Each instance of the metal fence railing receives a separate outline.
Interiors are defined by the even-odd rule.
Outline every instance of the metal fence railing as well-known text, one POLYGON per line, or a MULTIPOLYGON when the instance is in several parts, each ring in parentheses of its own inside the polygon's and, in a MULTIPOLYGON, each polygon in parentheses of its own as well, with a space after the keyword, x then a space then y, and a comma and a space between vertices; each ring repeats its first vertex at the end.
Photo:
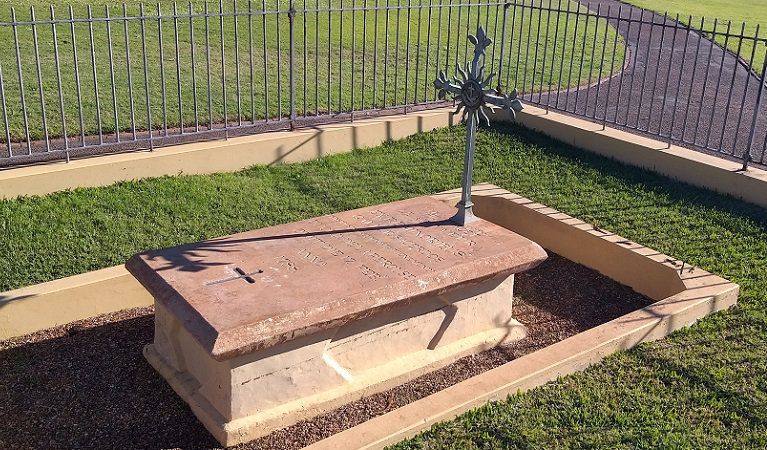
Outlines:
MULTIPOLYGON (((588 34, 589 18, 606 18, 624 40, 627 49, 622 58, 603 61, 613 75, 604 77, 600 68, 601 82, 572 89, 560 82, 555 89, 527 90, 521 98, 530 103, 587 118, 599 123, 627 129, 661 140, 742 160, 744 171, 748 163, 764 164, 767 147, 767 103, 765 99, 767 66, 767 39, 759 36, 759 25, 752 35, 745 32, 745 26, 704 19, 693 25, 692 18, 668 17, 625 5, 603 5, 610 2, 599 2, 589 6, 590 14, 579 14, 575 26, 588 34)), ((595 44, 591 49, 592 55, 601 53, 605 48, 595 44)), ((578 57, 559 62, 566 64, 578 64, 578 57)), ((546 13, 561 14, 561 9, 546 9, 546 13)), ((554 31, 555 40, 563 39, 554 31)))
POLYGON ((467 37, 482 25, 494 41, 486 56, 486 67, 497 74, 493 84, 502 91, 517 87, 524 101, 694 148, 764 164, 767 145, 767 100, 763 100, 765 39, 716 21, 693 26, 608 0, 587 4, 561 0, 516 0, 512 2, 457 0, 222 0, 217 3, 107 5, 0 11, 0 88, 0 166, 136 149, 278 129, 285 129, 376 114, 444 106, 431 83, 441 69, 452 74, 455 66, 470 59, 467 37))

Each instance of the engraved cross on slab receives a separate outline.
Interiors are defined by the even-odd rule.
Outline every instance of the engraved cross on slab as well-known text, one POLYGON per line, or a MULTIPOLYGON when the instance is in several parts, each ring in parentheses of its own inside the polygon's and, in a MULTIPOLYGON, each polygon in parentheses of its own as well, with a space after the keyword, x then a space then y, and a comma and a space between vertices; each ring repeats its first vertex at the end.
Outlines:
POLYGON ((256 281, 251 277, 254 275, 259 274, 264 272, 260 269, 256 271, 246 273, 244 270, 239 267, 235 267, 234 271, 238 274, 229 277, 213 281, 203 283, 207 286, 219 284, 235 280, 242 279, 246 281, 250 284, 254 284, 256 281))
POLYGON ((454 99, 460 101, 454 114, 459 113, 463 108, 463 119, 468 119, 467 127, 466 148, 462 186, 462 198, 458 205, 458 212, 450 219, 454 222, 463 225, 479 220, 473 214, 473 204, 471 200, 471 191, 475 149, 476 133, 480 112, 489 126, 489 119, 484 111, 485 106, 493 112, 496 107, 511 111, 515 118, 515 113, 522 110, 523 106, 517 97, 518 93, 516 89, 505 95, 488 88, 494 75, 492 72, 486 79, 484 64, 480 66, 480 60, 484 60, 485 49, 492 43, 492 39, 488 38, 484 28, 479 26, 476 36, 469 34, 468 39, 475 46, 473 59, 470 66, 467 61, 465 71, 457 64, 457 70, 461 75, 461 79, 453 75, 454 84, 449 81, 444 71, 440 71, 438 78, 433 83, 435 88, 439 90, 439 98, 444 99, 448 92, 454 95, 454 99))

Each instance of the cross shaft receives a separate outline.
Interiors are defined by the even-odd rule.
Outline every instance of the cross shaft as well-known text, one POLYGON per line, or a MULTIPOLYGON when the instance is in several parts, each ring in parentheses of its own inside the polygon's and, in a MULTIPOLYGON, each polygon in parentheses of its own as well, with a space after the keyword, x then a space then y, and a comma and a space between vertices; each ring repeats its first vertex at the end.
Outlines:
POLYGON ((457 204, 458 212, 451 220, 462 225, 478 220, 473 213, 473 204, 471 200, 476 133, 480 112, 489 126, 489 119, 484 111, 485 107, 490 108, 493 113, 495 108, 499 108, 511 111, 515 118, 515 112, 522 110, 522 104, 517 98, 516 88, 510 94, 504 95, 489 87, 494 74, 490 74, 486 79, 484 65, 479 65, 484 58, 486 49, 492 42, 481 25, 475 35, 469 35, 468 39, 475 47, 473 60, 466 64, 466 72, 458 64, 456 68, 463 79, 453 76, 454 83, 449 81, 443 70, 434 82, 435 88, 439 90, 439 98, 444 99, 447 93, 453 94, 454 100, 460 100, 454 115, 464 109, 462 118, 467 120, 466 150, 464 164, 461 201, 457 204))

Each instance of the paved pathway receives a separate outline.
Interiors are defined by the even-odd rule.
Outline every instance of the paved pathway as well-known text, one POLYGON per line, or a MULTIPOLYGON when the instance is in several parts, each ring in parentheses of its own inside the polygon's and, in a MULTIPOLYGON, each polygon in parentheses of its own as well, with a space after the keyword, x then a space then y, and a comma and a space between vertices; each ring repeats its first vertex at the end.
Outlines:
MULTIPOLYGON (((596 85, 567 92, 525 95, 525 100, 588 116, 607 117, 608 126, 649 131, 649 135, 668 136, 673 126, 674 143, 697 149, 705 147, 741 157, 747 147, 760 81, 736 56, 693 31, 688 31, 664 16, 613 0, 597 0, 589 3, 589 8, 603 16, 614 18, 610 22, 626 41, 628 48, 626 66, 621 73, 596 85)), ((764 92, 752 158, 767 162, 764 150, 767 143, 767 92, 764 92)), ((740 33, 740 27, 733 24, 731 33, 740 33)), ((726 30, 727 23, 719 25, 718 30, 726 30)), ((765 52, 765 46, 757 45, 758 51, 765 52)))

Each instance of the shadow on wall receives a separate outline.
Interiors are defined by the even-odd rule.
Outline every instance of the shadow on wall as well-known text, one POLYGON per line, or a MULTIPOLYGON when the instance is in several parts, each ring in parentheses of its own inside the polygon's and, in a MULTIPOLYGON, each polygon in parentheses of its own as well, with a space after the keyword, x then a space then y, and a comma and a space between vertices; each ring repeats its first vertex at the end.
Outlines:
MULTIPOLYGON (((440 120, 431 115, 426 117, 417 114, 412 121, 413 116, 388 116, 380 118, 366 118, 364 126, 356 126, 351 123, 343 123, 299 128, 289 137, 306 135, 307 130, 311 135, 289 148, 281 145, 277 148, 275 158, 266 165, 273 165, 319 158, 332 154, 377 146, 383 143, 403 138, 416 133, 432 131, 436 125, 441 125, 440 120)), ((458 122, 451 114, 447 124, 451 126, 458 122)))
MULTIPOLYGON (((322 137, 324 130, 319 127, 310 127, 316 131, 316 133, 287 150, 283 150, 283 146, 279 146, 277 149, 278 156, 266 165, 271 166, 284 163, 286 159, 290 162, 291 156, 298 152, 303 151, 306 146, 311 145, 312 141, 318 141, 314 144, 315 150, 313 158, 318 158, 322 156, 322 137)), ((300 159, 300 155, 296 157, 300 159)))
POLYGON ((16 301, 22 300, 33 297, 33 295, 24 295, 12 296, 5 294, 0 294, 0 309, 7 306, 16 301))

